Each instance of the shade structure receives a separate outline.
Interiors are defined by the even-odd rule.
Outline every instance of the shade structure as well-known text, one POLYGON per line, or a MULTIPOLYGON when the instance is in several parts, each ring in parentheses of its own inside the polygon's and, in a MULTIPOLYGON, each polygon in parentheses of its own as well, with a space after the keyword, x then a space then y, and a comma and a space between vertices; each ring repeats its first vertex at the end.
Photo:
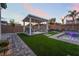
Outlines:
POLYGON ((23 32, 25 32, 29 34, 29 35, 33 35, 35 32, 38 33, 39 34, 40 33, 44 33, 48 32, 48 20, 40 17, 29 14, 28 16, 23 19, 23 32), (25 22, 28 22, 29 24, 29 26, 25 26, 25 22), (32 23, 38 23, 36 25, 32 25, 32 23), (45 24, 40 24, 44 22, 45 22, 45 24), (27 29, 28 27, 28 31, 27 29), (37 31, 35 31, 35 30, 36 30, 37 31))
POLYGON ((42 22, 47 22, 49 20, 42 18, 40 18, 40 17, 29 14, 28 16, 24 18, 23 22, 29 22, 29 18, 31 18, 31 22, 37 22, 35 23, 42 22))

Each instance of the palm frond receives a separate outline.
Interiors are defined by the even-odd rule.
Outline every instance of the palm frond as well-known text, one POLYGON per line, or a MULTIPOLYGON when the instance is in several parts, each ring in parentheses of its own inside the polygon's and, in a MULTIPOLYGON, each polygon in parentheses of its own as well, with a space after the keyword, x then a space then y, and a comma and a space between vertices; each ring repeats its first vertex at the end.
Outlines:
POLYGON ((7 8, 7 4, 5 3, 0 3, 2 8, 6 9, 7 8))

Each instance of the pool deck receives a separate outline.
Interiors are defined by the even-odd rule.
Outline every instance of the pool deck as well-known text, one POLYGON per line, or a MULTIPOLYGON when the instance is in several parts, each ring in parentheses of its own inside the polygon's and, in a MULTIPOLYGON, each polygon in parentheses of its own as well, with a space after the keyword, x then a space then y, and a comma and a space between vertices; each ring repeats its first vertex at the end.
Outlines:
POLYGON ((66 32, 61 32, 61 33, 53 35, 47 34, 48 35, 44 34, 47 36, 50 38, 51 38, 62 41, 73 44, 79 45, 79 41, 72 40, 62 39, 64 38, 61 39, 57 37, 59 36, 65 33, 66 32))

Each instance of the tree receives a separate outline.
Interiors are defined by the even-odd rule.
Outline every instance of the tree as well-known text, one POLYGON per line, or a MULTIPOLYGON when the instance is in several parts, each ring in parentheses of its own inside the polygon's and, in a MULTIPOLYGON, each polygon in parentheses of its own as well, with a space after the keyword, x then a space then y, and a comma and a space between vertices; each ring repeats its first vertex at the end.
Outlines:
POLYGON ((12 26, 13 30, 14 33, 15 31, 14 32, 15 26, 16 25, 14 19, 10 20, 10 25, 12 26))
POLYGON ((62 24, 64 24, 65 16, 62 16, 61 18, 62 24))
POLYGON ((6 9, 7 8, 7 4, 5 3, 0 3, 0 41, 1 39, 1 9, 6 9))
POLYGON ((64 17, 71 17, 75 25, 75 21, 76 17, 79 13, 79 12, 78 12, 75 10, 71 11, 67 11, 70 13, 64 17))
POLYGON ((62 19, 62 24, 64 24, 64 19, 62 19))
POLYGON ((73 27, 75 30, 75 22, 77 15, 78 17, 79 12, 75 10, 71 10, 73 11, 68 11, 69 14, 64 17, 66 18, 67 17, 71 17, 73 21, 74 27, 73 27))
POLYGON ((51 18, 49 22, 51 24, 56 22, 56 18, 51 18))

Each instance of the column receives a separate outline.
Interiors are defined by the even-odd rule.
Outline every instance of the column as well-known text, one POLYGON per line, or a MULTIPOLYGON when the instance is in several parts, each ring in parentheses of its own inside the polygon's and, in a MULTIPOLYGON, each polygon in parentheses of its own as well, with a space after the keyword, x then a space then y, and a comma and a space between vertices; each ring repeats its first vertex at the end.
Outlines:
POLYGON ((1 39, 1 3, 0 5, 0 41, 1 39))
POLYGON ((48 33, 48 20, 46 23, 46 33, 48 33))
POLYGON ((32 35, 32 29, 31 22, 31 18, 29 18, 29 35, 32 35))
POLYGON ((25 32, 25 22, 23 22, 23 32, 25 32))
POLYGON ((40 24, 38 22, 38 30, 40 30, 40 24))

